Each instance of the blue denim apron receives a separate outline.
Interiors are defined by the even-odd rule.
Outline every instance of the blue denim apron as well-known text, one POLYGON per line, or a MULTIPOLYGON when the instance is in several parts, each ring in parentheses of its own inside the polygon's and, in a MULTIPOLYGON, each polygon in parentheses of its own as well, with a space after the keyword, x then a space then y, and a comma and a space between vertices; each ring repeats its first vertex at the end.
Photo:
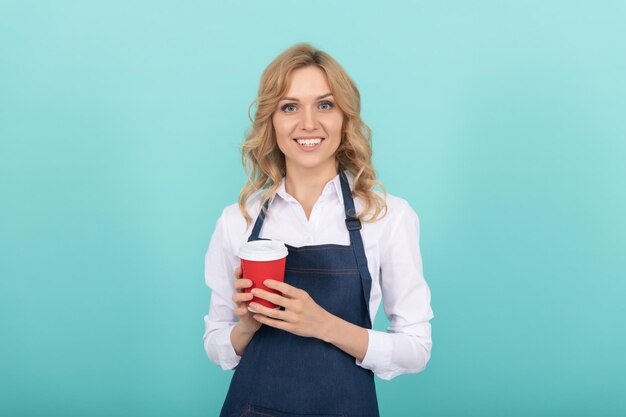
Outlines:
MULTIPOLYGON (((250 341, 233 375, 220 417, 339 417, 379 417, 379 412, 373 372, 355 364, 355 358, 333 345, 313 337, 304 337, 263 324, 250 341)), ((339 170, 346 217, 345 223, 349 233, 351 246, 328 244, 297 247, 286 245, 289 253, 286 260, 285 283, 304 290, 326 311, 356 325, 372 329, 369 311, 369 299, 372 281, 367 265, 367 261, 360 232, 361 224, 354 216, 356 212, 348 181, 343 171, 339 170)), ((248 241, 260 240, 259 235, 265 216, 261 210, 248 241)))

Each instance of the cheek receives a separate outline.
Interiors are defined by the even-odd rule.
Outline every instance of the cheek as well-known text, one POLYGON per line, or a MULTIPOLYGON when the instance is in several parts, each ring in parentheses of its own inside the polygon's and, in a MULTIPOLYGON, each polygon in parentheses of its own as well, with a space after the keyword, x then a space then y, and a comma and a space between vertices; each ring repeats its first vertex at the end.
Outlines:
POLYGON ((276 133, 276 143, 279 149, 283 154, 287 151, 286 146, 286 141, 283 136, 281 136, 277 131, 276 133))
POLYGON ((288 137, 294 129, 294 120, 288 120, 279 116, 277 116, 272 119, 273 126, 277 136, 283 137, 288 137))
POLYGON ((336 143, 332 146, 338 146, 339 142, 341 141, 342 133, 342 121, 343 120, 339 119, 337 120, 333 120, 331 124, 330 122, 327 126, 327 128, 328 134, 332 137, 332 141, 336 143))
POLYGON ((273 124, 274 131, 278 143, 284 142, 287 135, 287 132, 283 123, 278 119, 275 118, 272 120, 273 124))
POLYGON ((338 134, 340 135, 341 133, 343 122, 343 115, 339 115, 335 117, 330 121, 330 128, 332 129, 333 133, 338 134))

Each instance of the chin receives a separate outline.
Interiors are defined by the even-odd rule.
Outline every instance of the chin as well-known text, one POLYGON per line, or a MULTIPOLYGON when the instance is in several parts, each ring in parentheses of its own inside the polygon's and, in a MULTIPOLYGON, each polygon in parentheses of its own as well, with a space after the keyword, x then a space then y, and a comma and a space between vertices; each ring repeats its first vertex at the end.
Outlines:
POLYGON ((335 166, 335 158, 322 160, 316 160, 314 161, 310 160, 306 160, 287 158, 286 161, 288 165, 305 169, 311 169, 322 168, 328 166, 335 166))

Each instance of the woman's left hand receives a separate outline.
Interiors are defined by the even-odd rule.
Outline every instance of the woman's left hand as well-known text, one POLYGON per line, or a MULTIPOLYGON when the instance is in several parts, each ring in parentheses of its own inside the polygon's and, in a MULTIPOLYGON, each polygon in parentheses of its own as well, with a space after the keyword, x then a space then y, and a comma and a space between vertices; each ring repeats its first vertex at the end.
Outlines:
POLYGON ((252 302, 249 306, 259 313, 252 316, 258 321, 269 326, 284 330, 300 336, 317 338, 323 340, 326 330, 330 326, 333 316, 314 301, 307 292, 283 282, 269 279, 263 282, 269 288, 280 291, 282 295, 268 292, 258 288, 252 290, 253 295, 284 307, 284 312, 278 308, 272 309, 252 302))

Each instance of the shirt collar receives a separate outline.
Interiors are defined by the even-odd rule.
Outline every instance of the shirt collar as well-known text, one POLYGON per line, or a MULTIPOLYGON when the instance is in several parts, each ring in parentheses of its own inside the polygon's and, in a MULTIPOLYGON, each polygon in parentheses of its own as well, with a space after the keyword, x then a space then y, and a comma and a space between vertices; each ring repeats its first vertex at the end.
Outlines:
MULTIPOLYGON (((328 182, 322 192, 322 196, 327 194, 335 198, 337 202, 343 205, 343 194, 341 188, 341 181, 338 173, 335 177, 328 182)), ((283 200, 288 201, 297 201, 294 197, 287 193, 285 189, 285 177, 283 176, 280 183, 276 194, 280 196, 283 200)), ((346 170, 343 172, 346 174, 351 190, 353 186, 353 178, 351 174, 346 170)))

